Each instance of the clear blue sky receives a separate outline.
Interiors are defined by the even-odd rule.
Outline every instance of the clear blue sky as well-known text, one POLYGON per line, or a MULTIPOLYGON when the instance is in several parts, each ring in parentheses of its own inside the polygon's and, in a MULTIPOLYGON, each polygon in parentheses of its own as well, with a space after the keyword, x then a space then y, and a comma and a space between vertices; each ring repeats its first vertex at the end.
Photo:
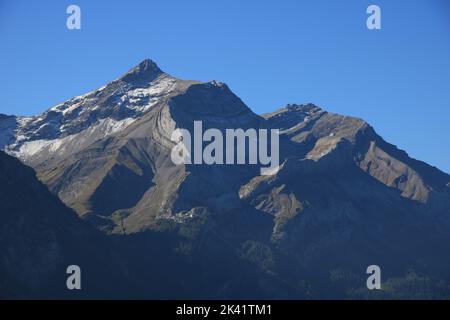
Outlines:
POLYGON ((442 0, 353 0, 265 1, 261 0, 219 1, 209 0, 175 1, 131 0, 121 1, 65 0, 43 1, 0 0, 0 113, 21 115, 37 114, 58 103, 101 86, 118 76, 145 58, 151 58, 165 71, 175 76, 186 79, 224 81, 257 113, 272 111, 288 103, 314 103, 330 111, 364 118, 386 139, 404 149, 412 156, 450 173, 450 1, 442 0), (366 27, 366 9, 369 4, 378 4, 382 11, 382 31, 369 31, 366 27), (80 5, 82 12, 82 29, 77 31, 66 30, 66 7, 71 4, 80 5))

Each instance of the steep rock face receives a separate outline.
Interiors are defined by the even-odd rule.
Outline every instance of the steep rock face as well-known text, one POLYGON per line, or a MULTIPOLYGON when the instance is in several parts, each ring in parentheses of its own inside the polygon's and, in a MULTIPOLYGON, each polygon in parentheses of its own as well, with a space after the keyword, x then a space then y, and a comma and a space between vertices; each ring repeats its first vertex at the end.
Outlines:
MULTIPOLYGON (((312 105, 291 105, 271 114, 264 115, 271 125, 282 127, 282 136, 289 138, 292 142, 301 144, 303 148, 300 152, 289 156, 276 177, 255 178, 242 189, 246 191, 245 199, 254 190, 261 189, 260 185, 279 181, 273 188, 283 185, 286 190, 284 179, 291 179, 292 175, 296 177, 295 185, 302 185, 301 178, 306 178, 311 182, 310 189, 321 176, 333 177, 340 176, 342 180, 350 180, 357 173, 358 179, 353 187, 350 183, 346 192, 338 186, 342 183, 336 180, 336 191, 342 191, 342 194, 336 193, 333 197, 337 200, 347 199, 357 202, 357 197, 361 192, 358 188, 363 181, 369 181, 373 186, 361 193, 366 197, 384 194, 394 194, 413 201, 414 205, 419 207, 418 211, 426 216, 436 204, 435 198, 439 198, 440 210, 433 210, 448 216, 450 209, 448 201, 443 199, 449 199, 448 175, 419 161, 409 158, 406 153, 389 144, 376 134, 372 127, 362 120, 328 113, 312 105), (372 183, 370 178, 374 178, 382 184, 372 183), (371 190, 376 187, 376 191, 371 190)), ((323 202, 334 193, 323 191, 317 197, 323 202)), ((388 196, 377 200, 386 203, 390 203, 388 196)), ((390 211, 388 207, 381 212, 390 211)), ((336 212, 340 211, 339 207, 335 208, 336 212)), ((398 203, 399 208, 405 205, 398 203)), ((341 181, 347 185, 347 181, 341 181)))
POLYGON ((370 125, 360 119, 328 113, 313 105, 289 105, 289 106, 271 114, 263 115, 272 125, 282 128, 282 134, 294 142, 300 143, 303 147, 304 155, 297 152, 294 156, 317 159, 326 154, 328 149, 333 148, 334 143, 344 139, 350 142, 352 147, 349 155, 360 168, 387 186, 400 190, 404 197, 425 203, 428 199, 430 192, 448 192, 449 175, 422 162, 412 159, 404 152, 383 140, 370 125))

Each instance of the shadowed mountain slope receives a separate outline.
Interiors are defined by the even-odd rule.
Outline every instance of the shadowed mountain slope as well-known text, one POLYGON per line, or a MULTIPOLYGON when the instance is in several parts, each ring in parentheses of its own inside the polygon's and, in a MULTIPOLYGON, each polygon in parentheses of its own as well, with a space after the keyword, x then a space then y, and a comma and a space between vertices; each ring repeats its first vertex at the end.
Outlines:
POLYGON ((81 220, 56 197, 49 192, 45 186, 36 179, 34 171, 16 159, 0 151, 0 218, 2 222, 0 226, 0 298, 51 298, 61 297, 70 298, 97 297, 112 297, 110 290, 113 286, 109 279, 117 279, 117 287, 123 286, 126 273, 126 269, 105 237, 85 222, 81 220), (66 286, 66 267, 78 264, 82 271, 82 291, 69 291, 66 286))

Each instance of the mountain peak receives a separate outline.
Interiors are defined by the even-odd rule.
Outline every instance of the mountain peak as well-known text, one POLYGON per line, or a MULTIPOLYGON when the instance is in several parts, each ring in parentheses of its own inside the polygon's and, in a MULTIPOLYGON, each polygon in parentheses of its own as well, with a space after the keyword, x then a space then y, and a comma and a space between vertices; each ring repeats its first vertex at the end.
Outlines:
POLYGON ((132 69, 137 69, 140 71, 144 72, 148 72, 149 70, 153 71, 162 72, 154 61, 150 59, 145 59, 134 68, 132 69))
POLYGON ((156 78, 160 75, 164 73, 157 65, 155 62, 150 59, 145 59, 140 63, 136 66, 127 72, 121 79, 127 82, 150 82, 156 78))

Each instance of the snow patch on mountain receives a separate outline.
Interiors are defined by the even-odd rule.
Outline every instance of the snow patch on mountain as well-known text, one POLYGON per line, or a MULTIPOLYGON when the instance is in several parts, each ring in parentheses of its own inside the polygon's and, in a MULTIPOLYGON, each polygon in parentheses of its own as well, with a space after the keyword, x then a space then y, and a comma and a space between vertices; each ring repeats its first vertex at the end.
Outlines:
POLYGON ((134 68, 124 76, 100 88, 83 95, 77 96, 54 106, 40 115, 29 117, 10 117, 16 120, 7 120, 8 116, 0 117, 0 148, 10 154, 20 158, 26 162, 35 164, 54 156, 62 155, 66 153, 71 154, 99 140, 123 130, 173 93, 179 90, 180 80, 162 72, 149 62, 144 62, 138 68, 134 68), (143 76, 146 81, 141 81, 143 76))
POLYGON ((151 86, 144 88, 137 88, 130 90, 122 95, 120 98, 121 103, 126 105, 127 108, 133 110, 140 112, 145 112, 155 105, 160 101, 160 98, 168 94, 176 87, 178 79, 166 75, 162 75, 149 84, 151 86))
POLYGON ((52 141, 46 140, 38 140, 34 141, 30 141, 25 143, 21 146, 19 151, 15 155, 21 158, 24 156, 32 156, 52 143, 52 141))
POLYGON ((43 139, 23 142, 18 148, 18 150, 12 146, 8 153, 25 160, 38 154, 39 153, 46 153, 56 155, 62 154, 68 152, 76 152, 84 143, 88 142, 92 143, 93 142, 114 134, 124 129, 137 120, 133 118, 127 118, 119 121, 108 118, 99 120, 96 125, 94 125, 79 133, 60 138, 49 140, 43 139))

